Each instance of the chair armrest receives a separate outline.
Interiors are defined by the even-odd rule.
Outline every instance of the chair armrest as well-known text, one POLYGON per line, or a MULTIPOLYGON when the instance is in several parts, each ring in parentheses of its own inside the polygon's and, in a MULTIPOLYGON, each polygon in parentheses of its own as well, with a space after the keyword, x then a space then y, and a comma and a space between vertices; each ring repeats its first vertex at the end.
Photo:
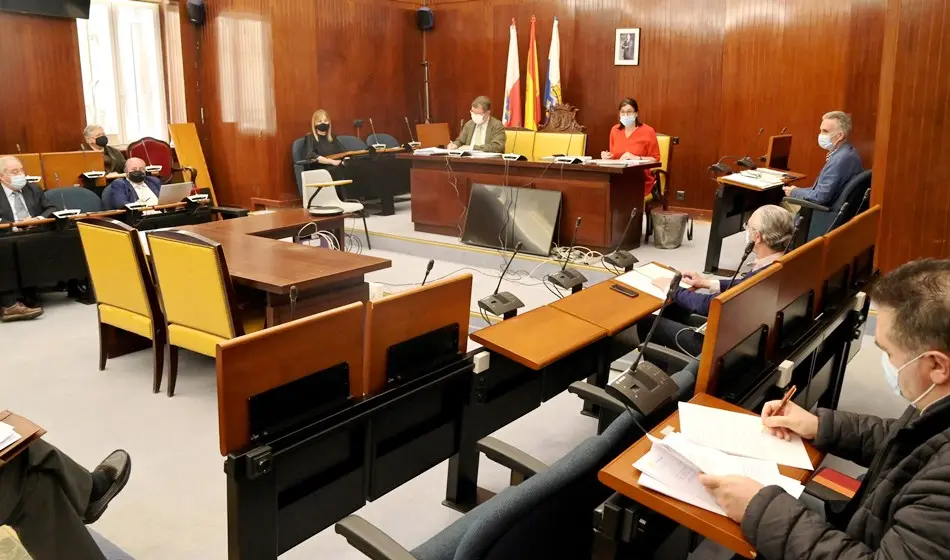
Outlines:
POLYGON ((416 560, 412 554, 381 530, 361 517, 354 515, 350 515, 335 524, 335 531, 346 539, 349 544, 373 560, 416 560))
POLYGON ((812 210, 826 212, 830 212, 831 210, 829 207, 823 206, 810 201, 792 197, 784 197, 782 202, 784 202, 800 206, 803 208, 807 208, 812 210))
POLYGON ((587 403, 596 405, 619 414, 625 412, 625 407, 623 403, 611 396, 603 389, 585 381, 578 381, 571 384, 568 388, 568 392, 578 396, 587 403))
POLYGON ((347 179, 345 180, 337 180, 326 182, 315 183, 311 183, 303 185, 304 187, 321 188, 333 186, 340 186, 345 185, 352 184, 352 180, 347 179))
POLYGON ((548 469, 547 465, 515 447, 489 436, 478 440, 476 444, 476 450, 485 454, 488 458, 501 465, 521 474, 526 478, 532 476, 548 469))
POLYGON ((248 209, 236 207, 224 207, 217 206, 211 207, 211 211, 220 215, 225 219, 244 217, 248 215, 249 211, 248 209))
POLYGON ((678 371, 695 362, 696 360, 678 351, 667 348, 665 347, 651 343, 646 346, 643 357, 649 361, 658 360, 669 364, 674 371, 678 371))

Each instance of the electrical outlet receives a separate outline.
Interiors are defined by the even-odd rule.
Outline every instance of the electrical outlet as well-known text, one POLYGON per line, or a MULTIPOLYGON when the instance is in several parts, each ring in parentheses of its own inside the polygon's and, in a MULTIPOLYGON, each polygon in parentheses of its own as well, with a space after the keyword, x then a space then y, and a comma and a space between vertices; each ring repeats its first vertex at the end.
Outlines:
POLYGON ((676 191, 676 200, 680 201, 684 201, 685 199, 685 191, 676 191))

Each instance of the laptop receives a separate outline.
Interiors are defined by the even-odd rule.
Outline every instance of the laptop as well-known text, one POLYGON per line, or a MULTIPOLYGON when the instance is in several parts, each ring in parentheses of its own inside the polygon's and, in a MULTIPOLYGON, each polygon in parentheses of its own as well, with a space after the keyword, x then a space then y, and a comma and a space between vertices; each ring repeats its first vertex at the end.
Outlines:
POLYGON ((173 183, 162 185, 158 199, 158 205, 171 204, 180 202, 192 193, 194 186, 194 182, 184 182, 180 183, 173 183))

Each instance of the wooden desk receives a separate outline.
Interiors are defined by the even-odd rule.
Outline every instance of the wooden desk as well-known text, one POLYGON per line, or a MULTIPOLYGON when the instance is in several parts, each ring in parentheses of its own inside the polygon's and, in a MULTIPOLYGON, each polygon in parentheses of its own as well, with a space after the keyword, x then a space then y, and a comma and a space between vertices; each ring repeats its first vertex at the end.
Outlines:
MULTIPOLYGON (((755 551, 745 538, 739 524, 727 518, 645 488, 637 483, 641 472, 632 465, 650 450, 652 444, 644 436, 626 451, 601 470, 598 476, 599 481, 619 493, 747 558, 755 558, 755 551)), ((704 393, 699 393, 688 402, 720 409, 751 414, 753 413, 704 393)), ((665 435, 661 432, 669 426, 679 431, 678 411, 651 430, 651 435, 660 439, 665 435)), ((780 473, 803 482, 811 476, 812 471, 783 466, 779 466, 780 473)), ((819 464, 824 455, 806 441, 806 448, 813 465, 819 464)))
POLYGON ((480 330, 470 335, 471 339, 481 344, 487 348, 533 370, 539 370, 556 361, 605 337, 607 333, 605 329, 550 306, 544 306, 480 330))
POLYGON ((507 163, 501 159, 464 158, 399 154, 396 159, 412 161, 410 176, 412 220, 417 231, 457 236, 464 225, 471 187, 476 183, 561 191, 563 195, 559 228, 555 235, 565 245, 571 238, 576 218, 580 216, 584 220, 577 234, 577 244, 600 249, 619 245, 627 249, 639 246, 643 212, 638 212, 625 240, 621 239, 632 208, 643 209, 644 171, 661 165, 657 162, 622 168, 523 161, 507 163))
POLYGON ((321 229, 342 227, 342 216, 320 217, 311 216, 301 208, 275 211, 271 213, 177 228, 196 233, 222 244, 230 273, 235 284, 266 293, 266 323, 268 327, 291 320, 290 305, 291 288, 297 291, 294 316, 298 318, 369 298, 369 286, 364 280, 365 273, 390 267, 392 262, 385 259, 278 241, 276 239, 295 235, 301 227, 311 222, 317 222, 321 229))
MULTIPOLYGON (((733 271, 719 268, 722 242, 724 238, 742 231, 742 225, 747 222, 753 212, 761 206, 769 204, 780 204, 785 192, 779 186, 763 189, 751 187, 721 177, 717 179, 718 185, 714 205, 710 232, 704 269, 705 273, 717 273, 723 275, 731 275, 733 271)), ((783 182, 787 185, 807 177, 806 175, 789 171, 782 171, 791 177, 783 182)))
POLYGON ((648 315, 658 310, 663 301, 648 294, 637 291, 638 297, 632 298, 612 290, 611 286, 619 283, 612 279, 608 279, 551 303, 550 306, 606 330, 608 335, 612 336, 632 326, 648 315))

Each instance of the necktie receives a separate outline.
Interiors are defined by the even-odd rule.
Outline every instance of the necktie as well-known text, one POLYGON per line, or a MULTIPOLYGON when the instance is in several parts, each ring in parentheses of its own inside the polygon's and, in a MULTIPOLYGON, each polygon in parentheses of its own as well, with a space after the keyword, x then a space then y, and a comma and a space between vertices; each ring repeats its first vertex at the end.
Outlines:
POLYGON ((27 209, 21 192, 18 191, 13 193, 14 201, 13 209, 15 221, 26 219, 30 217, 30 214, 27 209))

